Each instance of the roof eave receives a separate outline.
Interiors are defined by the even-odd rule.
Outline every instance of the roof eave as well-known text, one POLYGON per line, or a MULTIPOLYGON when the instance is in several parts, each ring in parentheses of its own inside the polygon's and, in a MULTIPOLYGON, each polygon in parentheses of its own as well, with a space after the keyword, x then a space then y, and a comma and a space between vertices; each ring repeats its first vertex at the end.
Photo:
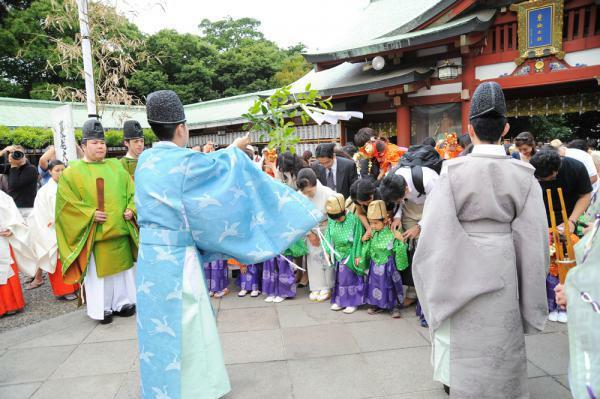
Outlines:
POLYGON ((416 82, 431 77, 434 72, 433 68, 425 72, 420 72, 415 70, 403 75, 367 83, 353 85, 323 90, 318 91, 321 96, 341 96, 349 94, 353 94, 360 95, 360 93, 368 92, 372 91, 416 82))
POLYGON ((492 23, 494 19, 493 17, 488 20, 482 20, 477 17, 474 17, 463 24, 439 31, 432 32, 403 39, 398 39, 361 47, 327 53, 307 54, 303 54, 307 62, 315 64, 324 62, 341 61, 358 57, 363 57, 374 54, 397 50, 404 50, 408 48, 418 46, 432 42, 442 40, 472 32, 479 32, 487 30, 492 23))

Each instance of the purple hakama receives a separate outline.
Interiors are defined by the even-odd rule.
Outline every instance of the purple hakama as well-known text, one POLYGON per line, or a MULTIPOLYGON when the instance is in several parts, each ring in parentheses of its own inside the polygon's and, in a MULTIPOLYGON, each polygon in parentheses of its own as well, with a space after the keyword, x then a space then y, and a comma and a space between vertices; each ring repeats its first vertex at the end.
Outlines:
POLYGON ((247 265, 245 274, 240 272, 240 274, 238 283, 242 291, 243 290, 250 291, 261 291, 262 284, 263 264, 261 263, 259 264, 253 264, 247 265))
POLYGON ((559 278, 548 273, 546 280, 547 299, 549 312, 555 311, 559 310, 558 306, 556 302, 556 295, 554 290, 559 283, 559 278))
POLYGON ((367 288, 366 303, 373 306, 383 309, 391 310, 398 305, 402 303, 404 299, 402 281, 400 273, 396 268, 394 259, 391 255, 385 264, 381 265, 377 265, 371 259, 367 283, 367 288))
POLYGON ((338 261, 336 264, 335 284, 334 284, 331 302, 341 307, 358 307, 365 303, 365 285, 363 276, 360 276, 351 270, 344 264, 338 261))
POLYGON ((228 269, 227 260, 219 260, 214 262, 204 263, 204 269, 205 277, 208 289, 211 292, 220 292, 227 288, 229 284, 228 269))
POLYGON ((262 292, 268 296, 278 296, 284 298, 291 298, 296 296, 296 285, 294 271, 288 261, 280 255, 278 257, 268 260, 263 263, 262 282, 262 292))

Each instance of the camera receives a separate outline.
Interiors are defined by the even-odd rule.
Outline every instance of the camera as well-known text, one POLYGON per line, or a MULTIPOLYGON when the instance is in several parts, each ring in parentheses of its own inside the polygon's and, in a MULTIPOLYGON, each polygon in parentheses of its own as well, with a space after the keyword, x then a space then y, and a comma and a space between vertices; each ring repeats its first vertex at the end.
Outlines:
POLYGON ((11 153, 13 159, 16 161, 23 159, 25 155, 24 152, 20 151, 21 150, 16 150, 11 153))

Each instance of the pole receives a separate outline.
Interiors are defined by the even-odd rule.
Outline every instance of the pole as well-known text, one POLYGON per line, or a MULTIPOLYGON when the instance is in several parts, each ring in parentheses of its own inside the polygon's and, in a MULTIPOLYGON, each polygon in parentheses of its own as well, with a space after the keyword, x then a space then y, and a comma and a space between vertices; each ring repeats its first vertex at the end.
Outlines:
POLYGON ((87 0, 77 0, 79 15, 80 31, 82 39, 82 51, 84 67, 84 74, 85 82, 88 117, 98 117, 94 81, 92 58, 91 45, 89 34, 89 30, 88 9, 87 0))

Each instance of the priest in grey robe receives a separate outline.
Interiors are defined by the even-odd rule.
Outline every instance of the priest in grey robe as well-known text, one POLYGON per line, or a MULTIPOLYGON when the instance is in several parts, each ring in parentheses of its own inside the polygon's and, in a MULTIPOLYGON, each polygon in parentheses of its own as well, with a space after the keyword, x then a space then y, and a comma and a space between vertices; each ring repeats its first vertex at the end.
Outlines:
POLYGON ((470 399, 505 399, 528 398, 527 365, 524 333, 543 330, 547 314, 545 279, 549 261, 548 234, 542 192, 530 165, 506 156, 500 140, 508 131, 505 100, 501 87, 496 82, 485 82, 478 87, 473 95, 470 112, 469 135, 475 145, 472 154, 445 162, 437 185, 426 201, 421 235, 413 263, 414 282, 432 335, 434 379, 443 383, 451 398, 470 399))

